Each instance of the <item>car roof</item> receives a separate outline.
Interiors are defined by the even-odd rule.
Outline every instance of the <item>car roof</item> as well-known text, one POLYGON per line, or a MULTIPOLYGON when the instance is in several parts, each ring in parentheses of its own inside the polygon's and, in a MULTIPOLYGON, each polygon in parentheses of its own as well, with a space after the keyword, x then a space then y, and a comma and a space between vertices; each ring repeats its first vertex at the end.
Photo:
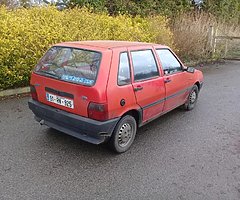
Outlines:
POLYGON ((109 49, 121 47, 125 47, 140 46, 152 46, 165 47, 167 46, 155 44, 154 43, 138 42, 123 41, 109 40, 95 40, 93 41, 81 41, 67 42, 63 42, 56 45, 59 46, 69 46, 76 47, 87 46, 99 48, 109 49))

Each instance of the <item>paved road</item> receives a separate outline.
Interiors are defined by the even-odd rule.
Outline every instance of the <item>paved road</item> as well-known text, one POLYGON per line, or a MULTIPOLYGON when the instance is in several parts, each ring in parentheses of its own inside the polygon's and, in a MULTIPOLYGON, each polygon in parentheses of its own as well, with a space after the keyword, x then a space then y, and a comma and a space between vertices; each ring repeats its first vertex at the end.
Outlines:
POLYGON ((205 75, 205 84, 199 99, 196 109, 190 112, 185 112, 177 109, 140 129, 133 146, 126 154, 116 155, 103 146, 94 146, 40 125, 33 120, 33 116, 27 106, 27 98, 5 100, 0 102, 0 199, 113 199, 178 199, 201 200, 205 199, 240 200, 240 194, 240 62, 231 61, 224 64, 217 64, 202 68, 205 75))

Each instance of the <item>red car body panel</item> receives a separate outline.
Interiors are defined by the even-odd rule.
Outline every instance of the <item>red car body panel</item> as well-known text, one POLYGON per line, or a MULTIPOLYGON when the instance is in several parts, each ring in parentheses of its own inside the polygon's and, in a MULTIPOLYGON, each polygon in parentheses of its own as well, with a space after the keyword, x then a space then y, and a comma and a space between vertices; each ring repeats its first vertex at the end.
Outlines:
POLYGON ((115 118, 123 115, 127 112, 131 110, 136 110, 140 109, 139 105, 136 104, 136 101, 133 89, 131 84, 126 85, 122 86, 118 86, 117 81, 118 72, 119 58, 120 60, 119 54, 125 52, 127 52, 127 49, 123 47, 119 47, 121 48, 115 48, 113 51, 111 66, 106 92, 107 96, 108 105, 109 117, 111 118, 115 118), (125 106, 121 106, 120 103, 123 98, 125 101, 125 106))
MULTIPOLYGON (((87 41, 83 42, 67 42, 54 45, 55 46, 64 47, 68 47, 84 49, 100 52, 102 57, 96 81, 93 86, 86 86, 55 79, 32 72, 30 84, 35 87, 39 103, 61 110, 83 117, 88 118, 88 107, 91 102, 107 105, 108 120, 115 119, 119 119, 128 112, 136 112, 139 116, 139 126, 185 103, 186 102, 190 91, 194 84, 200 85, 203 81, 203 76, 201 72, 196 69, 194 73, 190 73, 184 70, 173 74, 164 75, 161 61, 156 52, 156 49, 167 49, 171 51, 168 47, 154 44, 133 42, 111 41, 87 41), (134 78, 134 71, 131 51, 146 50, 146 49, 151 50, 154 56, 160 75, 147 80, 135 81, 134 78), (126 85, 120 86, 118 84, 118 71, 120 56, 121 52, 128 52, 131 74, 131 83, 126 85), (74 108, 69 108, 50 102, 46 100, 46 87, 61 93, 67 93, 73 95, 74 108), (141 87, 141 91, 137 89, 141 87), (122 105, 122 101, 124 101, 124 105, 122 105)), ((180 63, 184 66, 174 53, 173 53, 180 63)))
POLYGON ((105 92, 108 78, 108 73, 110 68, 112 52, 111 50, 107 50, 102 52, 102 59, 101 66, 98 73, 100 74, 97 79, 95 85, 91 87, 85 86, 78 84, 71 83, 42 76, 37 74, 33 72, 31 76, 31 80, 30 84, 35 86, 38 96, 39 102, 61 109, 62 109, 67 111, 81 116, 88 117, 87 109, 89 102, 107 103, 107 97, 105 92), (47 87, 59 91, 74 94, 74 109, 69 108, 58 105, 50 102, 46 100, 46 93, 45 88, 47 87), (86 98, 83 97, 88 97, 86 98))

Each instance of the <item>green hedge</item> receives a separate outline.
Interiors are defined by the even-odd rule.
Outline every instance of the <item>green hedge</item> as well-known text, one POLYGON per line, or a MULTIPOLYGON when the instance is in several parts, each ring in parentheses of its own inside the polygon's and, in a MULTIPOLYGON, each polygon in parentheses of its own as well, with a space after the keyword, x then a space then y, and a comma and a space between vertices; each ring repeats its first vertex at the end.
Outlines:
POLYGON ((26 86, 29 84, 29 76, 31 71, 45 51, 53 44, 65 41, 96 40, 119 40, 140 41, 160 43, 173 46, 173 36, 168 26, 168 18, 161 16, 145 18, 139 17, 131 17, 127 15, 121 15, 113 17, 105 13, 97 14, 84 9, 75 9, 59 11, 52 7, 24 9, 8 10, 4 7, 0 7, 0 90, 5 89, 26 86))

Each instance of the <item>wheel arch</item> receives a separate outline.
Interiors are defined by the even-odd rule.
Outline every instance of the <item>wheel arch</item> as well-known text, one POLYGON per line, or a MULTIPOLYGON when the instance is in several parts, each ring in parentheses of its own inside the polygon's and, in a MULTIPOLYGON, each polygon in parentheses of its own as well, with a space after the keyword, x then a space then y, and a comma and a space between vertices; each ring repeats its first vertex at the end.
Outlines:
POLYGON ((136 121, 137 125, 138 128, 141 124, 142 122, 142 110, 141 109, 139 110, 133 109, 131 110, 130 110, 124 113, 121 118, 127 115, 130 115, 134 117, 136 121))

